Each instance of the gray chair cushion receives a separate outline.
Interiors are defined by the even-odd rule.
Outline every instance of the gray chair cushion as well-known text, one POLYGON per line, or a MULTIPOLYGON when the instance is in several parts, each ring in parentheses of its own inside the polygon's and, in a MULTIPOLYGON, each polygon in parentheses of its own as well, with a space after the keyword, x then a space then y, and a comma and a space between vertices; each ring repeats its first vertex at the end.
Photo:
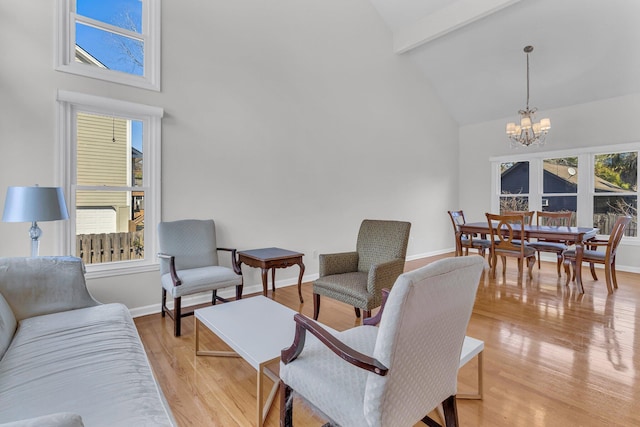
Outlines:
POLYGON ((527 245, 539 251, 556 252, 561 252, 567 249, 569 247, 563 243, 554 242, 540 241, 535 242, 531 242, 527 245))
MULTIPOLYGON (((594 259, 599 261, 604 262, 606 254, 607 253, 603 251, 589 250, 583 250, 583 261, 587 261, 590 259, 594 259)), ((576 255, 575 249, 571 249, 564 252, 564 257, 575 259, 576 255)))
POLYGON ((355 307, 369 307, 369 302, 373 297, 367 290, 368 274, 363 272, 353 272, 349 273, 339 274, 318 278, 314 283, 314 292, 326 296, 339 300, 355 307))
POLYGON ((242 284, 242 276, 237 275, 232 269, 220 266, 210 266, 208 267, 194 268, 187 270, 178 270, 177 275, 183 283, 179 286, 174 286, 170 274, 164 274, 161 278, 163 288, 174 298, 180 297, 186 295, 228 287, 235 286, 242 284))

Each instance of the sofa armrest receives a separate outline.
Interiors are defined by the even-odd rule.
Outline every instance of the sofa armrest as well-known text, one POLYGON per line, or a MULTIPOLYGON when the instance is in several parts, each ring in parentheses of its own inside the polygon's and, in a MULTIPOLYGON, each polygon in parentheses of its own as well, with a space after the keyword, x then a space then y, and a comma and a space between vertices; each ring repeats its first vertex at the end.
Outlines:
POLYGON ((336 274, 340 274, 357 271, 358 263, 358 253, 354 251, 355 252, 350 252, 327 254, 319 254, 319 277, 322 277, 336 274))
POLYGON ((0 258, 0 291, 13 311, 17 321, 36 316, 100 305, 90 294, 86 286, 83 263, 81 259, 73 257, 51 257, 17 258, 0 258))
POLYGON ((62 412, 60 413, 55 413, 42 416, 5 423, 1 423, 0 427, 84 427, 84 426, 81 416, 73 413, 62 412))

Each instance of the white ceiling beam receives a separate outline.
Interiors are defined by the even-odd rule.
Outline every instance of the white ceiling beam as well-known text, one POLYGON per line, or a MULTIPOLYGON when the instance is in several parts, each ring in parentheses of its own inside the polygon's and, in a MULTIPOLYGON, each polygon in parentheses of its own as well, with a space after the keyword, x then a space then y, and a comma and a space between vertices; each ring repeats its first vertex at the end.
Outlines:
POLYGON ((394 32, 394 51, 399 54, 406 52, 425 43, 429 42, 446 34, 521 1, 522 0, 458 0, 443 8, 421 19, 394 32))

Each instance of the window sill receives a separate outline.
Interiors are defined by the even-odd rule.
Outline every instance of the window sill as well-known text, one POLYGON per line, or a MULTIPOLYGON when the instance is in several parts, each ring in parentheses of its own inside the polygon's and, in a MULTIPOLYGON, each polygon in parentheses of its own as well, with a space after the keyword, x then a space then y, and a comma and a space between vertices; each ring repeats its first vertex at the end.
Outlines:
POLYGON ((90 279, 103 278, 115 276, 135 274, 139 273, 155 271, 159 271, 159 263, 144 263, 133 261, 130 262, 122 261, 115 263, 110 263, 86 265, 85 279, 90 279))

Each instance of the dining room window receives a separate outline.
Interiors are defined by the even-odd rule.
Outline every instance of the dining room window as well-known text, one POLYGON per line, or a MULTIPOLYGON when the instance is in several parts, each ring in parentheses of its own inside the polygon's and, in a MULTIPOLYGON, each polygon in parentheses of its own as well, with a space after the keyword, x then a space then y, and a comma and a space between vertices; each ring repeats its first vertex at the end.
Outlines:
POLYGON ((494 212, 509 210, 546 211, 552 212, 563 211, 575 212, 572 219, 572 226, 597 227, 601 236, 608 236, 617 217, 624 215, 632 216, 632 220, 625 233, 624 241, 640 243, 637 227, 638 186, 639 178, 637 168, 640 142, 549 152, 536 152, 491 158, 493 173, 495 197, 492 201, 492 208, 494 212))
POLYGON ((507 211, 525 211, 529 210, 529 192, 530 190, 529 161, 520 161, 518 162, 504 162, 499 164, 500 172, 500 213, 507 211))
MULTIPOLYGON (((594 226, 599 228, 602 234, 609 234, 618 216, 627 215, 637 218, 638 182, 637 162, 638 158, 638 151, 597 154, 593 158, 593 218, 594 226)), ((637 236, 637 221, 633 221, 624 232, 626 236, 637 236)))

